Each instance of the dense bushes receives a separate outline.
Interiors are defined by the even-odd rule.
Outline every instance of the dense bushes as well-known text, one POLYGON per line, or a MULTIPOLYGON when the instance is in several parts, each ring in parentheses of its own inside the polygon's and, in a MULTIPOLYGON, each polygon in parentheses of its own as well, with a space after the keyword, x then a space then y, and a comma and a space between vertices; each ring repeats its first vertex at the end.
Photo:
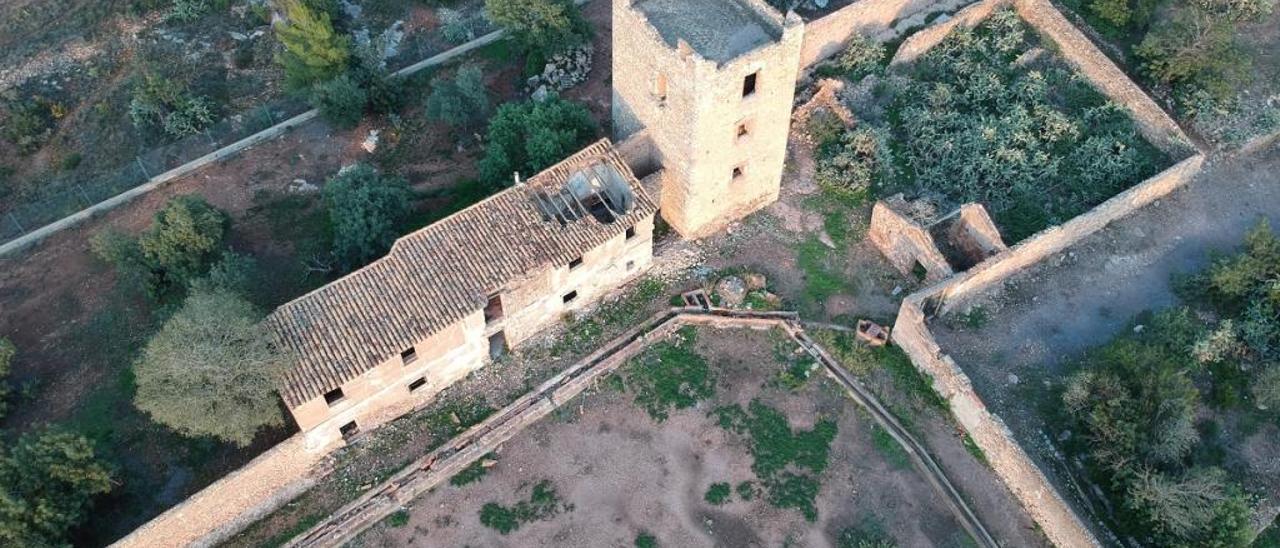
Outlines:
POLYGON ((363 117, 365 106, 368 100, 368 93, 347 74, 343 74, 333 79, 317 84, 312 92, 312 103, 319 111, 321 116, 334 125, 341 128, 351 128, 356 126, 363 117))
POLYGON ((572 0, 485 0, 485 13, 490 20, 509 31, 529 55, 543 58, 582 44, 590 37, 590 28, 572 0))
POLYGON ((157 299, 182 294, 191 282, 204 275, 221 254, 228 221, 226 215, 197 196, 181 196, 171 200, 156 215, 150 228, 136 239, 118 232, 106 231, 97 234, 90 240, 91 248, 97 256, 115 267, 122 277, 140 283, 149 295, 157 299))
POLYGON ((33 99, 22 101, 10 101, 6 106, 6 115, 3 122, 3 131, 5 138, 14 144, 21 153, 28 154, 38 149, 47 141, 54 123, 49 106, 40 101, 33 99))
POLYGON ((1280 242, 1264 223, 1249 233, 1242 253, 1216 261, 1206 272, 1183 281, 1181 294, 1195 308, 1179 307, 1137 321, 1143 327, 1088 353, 1063 388, 1059 420, 1074 433, 1067 445, 1071 451, 1085 455, 1092 474, 1116 502, 1115 518, 1122 532, 1145 538, 1156 546, 1244 546, 1248 538, 1251 509, 1244 491, 1223 471, 1217 433, 1219 420, 1246 431, 1261 420, 1279 419, 1280 374, 1275 367, 1280 353, 1280 242))
POLYGON ((496 189, 512 184, 512 174, 517 172, 523 177, 529 177, 554 164, 577 151, 599 133, 596 123, 585 106, 552 95, 543 101, 531 101, 503 104, 490 120, 487 132, 485 155, 479 165, 482 180, 496 189))
POLYGON ((328 12, 309 7, 303 0, 279 0, 279 6, 287 22, 276 25, 276 33, 283 47, 277 61, 284 67, 286 85, 291 91, 308 90, 315 84, 329 80, 337 76, 347 68, 351 45, 350 39, 336 32, 328 12))
POLYGON ((139 128, 158 127, 171 136, 181 137, 201 132, 215 122, 215 107, 212 101, 206 97, 194 95, 179 81, 156 74, 143 74, 133 88, 129 109, 129 116, 134 125, 139 128))
POLYGON ((111 474, 98 459, 91 444, 83 437, 55 430, 24 434, 8 448, 0 447, 0 546, 69 546, 67 535, 69 530, 82 522, 87 516, 93 497, 109 492, 112 486, 111 474))
POLYGON ((1028 30, 1012 11, 1004 9, 975 29, 958 29, 919 59, 911 79, 901 87, 891 116, 907 181, 913 179, 918 191, 941 193, 955 202, 981 201, 990 209, 1008 239, 1015 242, 1048 225, 1071 218, 1137 181, 1155 173, 1163 156, 1140 138, 1125 112, 1095 91, 1086 81, 1043 53, 1029 54, 1028 30))
POLYGON ((491 105, 480 68, 474 65, 468 65, 459 69, 452 79, 438 78, 432 81, 432 91, 426 102, 426 113, 431 118, 443 121, 456 128, 471 128, 483 122, 490 113, 491 105))
POLYGON ((403 178, 381 175, 372 167, 365 164, 357 164, 341 171, 326 182, 323 192, 333 234, 334 253, 345 271, 358 268, 384 254, 399 235, 410 210, 411 192, 403 178))

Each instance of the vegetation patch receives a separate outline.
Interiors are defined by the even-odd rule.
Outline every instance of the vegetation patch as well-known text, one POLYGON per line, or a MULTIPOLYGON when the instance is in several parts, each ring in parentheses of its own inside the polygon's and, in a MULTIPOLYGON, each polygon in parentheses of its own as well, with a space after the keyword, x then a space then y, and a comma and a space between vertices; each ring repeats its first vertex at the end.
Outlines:
POLYGON ((704 500, 708 503, 714 505, 722 505, 729 502, 732 492, 730 484, 725 482, 718 482, 710 485, 704 495, 704 500))
POLYGON ((460 487, 480 481, 488 472, 489 467, 485 466, 486 461, 492 462, 494 455, 491 452, 480 459, 476 460, 459 472, 450 478, 449 483, 454 486, 460 487))
POLYGON ((579 352, 599 346, 607 334, 634 326, 646 318, 652 304, 666 292, 667 285, 659 279, 648 277, 641 280, 621 298, 614 301, 602 303, 589 315, 579 317, 571 316, 565 318, 566 326, 565 331, 552 346, 551 353, 556 356, 579 352))
POLYGON ((909 457, 905 450, 889 432, 878 425, 873 425, 871 434, 874 447, 896 468, 901 469, 908 469, 911 465, 909 457))
POLYGON ((893 537, 886 532, 880 519, 874 516, 866 516, 855 525, 847 527, 841 530, 835 544, 837 548, 895 548, 897 544, 893 537))
POLYGON ((680 329, 670 340, 653 345, 630 365, 626 383, 635 394, 635 401, 655 420, 661 422, 667 418, 671 409, 686 409, 712 396, 715 390, 715 377, 706 360, 694 350, 698 334, 691 326, 680 329))
POLYGON ((1280 374, 1276 374, 1280 348, 1280 296, 1276 283, 1280 276, 1280 241, 1264 222, 1250 232, 1240 253, 1218 259, 1209 269, 1182 282, 1180 294, 1187 305, 1137 317, 1134 329, 1083 355, 1061 391, 1055 422, 1073 433, 1066 445, 1067 452, 1084 456, 1092 480, 1103 488, 1114 509, 1112 517, 1118 531, 1160 546, 1243 546, 1249 537, 1250 501, 1232 467, 1223 467, 1228 432, 1246 437, 1262 422, 1279 420, 1280 374))
POLYGON ((798 509, 810 522, 817 519, 817 512, 814 502, 821 486, 819 479, 827 467, 830 445, 837 433, 837 426, 834 420, 824 418, 819 420, 810 431, 793 431, 784 414, 758 401, 751 401, 746 411, 737 405, 719 407, 713 412, 722 428, 747 438, 753 461, 752 469, 762 484, 767 500, 776 507, 798 509))
POLYGON ((572 510, 571 505, 562 505, 555 489, 550 480, 544 480, 533 486, 532 492, 528 501, 521 501, 510 507, 494 502, 486 503, 480 511, 480 523, 494 529, 504 535, 516 530, 526 523, 550 519, 562 511, 572 510))

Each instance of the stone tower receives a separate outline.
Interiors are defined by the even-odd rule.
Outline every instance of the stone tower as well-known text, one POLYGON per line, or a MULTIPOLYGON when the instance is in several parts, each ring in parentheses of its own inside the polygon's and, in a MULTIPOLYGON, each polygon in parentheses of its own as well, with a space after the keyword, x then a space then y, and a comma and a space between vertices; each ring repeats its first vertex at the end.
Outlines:
POLYGON ((662 216, 685 238, 704 237, 778 199, 803 34, 803 22, 793 13, 783 17, 761 0, 614 0, 612 17, 613 115, 615 139, 621 141, 641 131, 648 132, 664 169, 660 200, 662 216))

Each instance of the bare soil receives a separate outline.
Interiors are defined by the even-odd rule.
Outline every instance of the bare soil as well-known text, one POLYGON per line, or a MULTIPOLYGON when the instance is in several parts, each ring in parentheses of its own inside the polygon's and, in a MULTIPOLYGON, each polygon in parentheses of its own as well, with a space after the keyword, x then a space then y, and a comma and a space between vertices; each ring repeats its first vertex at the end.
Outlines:
POLYGON ((791 543, 806 546, 829 546, 842 529, 872 516, 903 546, 963 545, 967 537, 936 493, 913 469, 893 465, 871 442, 871 422, 827 378, 816 376, 796 391, 771 384, 781 367, 772 355, 774 339, 767 333, 732 330, 699 332, 699 352, 711 362, 718 379, 715 398, 656 422, 631 401, 633 396, 603 386, 572 401, 507 444, 497 454, 497 463, 479 483, 461 487, 444 486, 413 502, 407 527, 377 526, 354 544, 365 546, 413 545, 450 546, 477 544, 488 546, 628 546, 641 531, 651 533, 665 546, 776 546, 791 543), (746 404, 757 398, 785 414, 793 428, 811 428, 820 417, 836 419, 839 431, 831 447, 830 467, 821 477, 817 521, 809 522, 797 511, 774 508, 759 495, 747 502, 735 493, 728 504, 716 507, 703 499, 711 483, 753 481, 752 459, 742 438, 720 428, 708 412, 719 405, 746 404), (530 523, 505 536, 479 523, 479 508, 491 500, 509 505, 528 494, 529 486, 544 479, 551 479, 567 510, 549 520, 530 523))

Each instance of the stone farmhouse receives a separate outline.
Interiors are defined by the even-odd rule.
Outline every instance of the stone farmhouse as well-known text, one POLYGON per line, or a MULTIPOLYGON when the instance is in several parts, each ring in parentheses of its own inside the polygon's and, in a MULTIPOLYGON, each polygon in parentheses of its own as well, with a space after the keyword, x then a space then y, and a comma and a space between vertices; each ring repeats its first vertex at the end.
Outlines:
POLYGON ((839 50, 853 33, 892 34, 894 23, 948 6, 934 1, 902 0, 855 1, 807 23, 793 12, 784 16, 761 0, 618 0, 613 3, 613 119, 615 146, 608 140, 597 142, 541 173, 482 202, 398 240, 386 257, 277 309, 268 319, 282 346, 297 357, 279 389, 310 450, 322 450, 419 407, 444 388, 542 330, 642 273, 652 262, 655 213, 661 208, 663 219, 685 238, 708 236, 775 201, 779 194, 797 80, 806 69, 839 50))
POLYGON ((279 391, 306 438, 308 448, 318 449, 399 416, 562 317, 642 273, 652 260, 654 218, 657 207, 608 140, 602 140, 526 181, 396 241, 387 256, 343 278, 278 308, 269 318, 269 324, 298 362, 285 376, 279 391))

